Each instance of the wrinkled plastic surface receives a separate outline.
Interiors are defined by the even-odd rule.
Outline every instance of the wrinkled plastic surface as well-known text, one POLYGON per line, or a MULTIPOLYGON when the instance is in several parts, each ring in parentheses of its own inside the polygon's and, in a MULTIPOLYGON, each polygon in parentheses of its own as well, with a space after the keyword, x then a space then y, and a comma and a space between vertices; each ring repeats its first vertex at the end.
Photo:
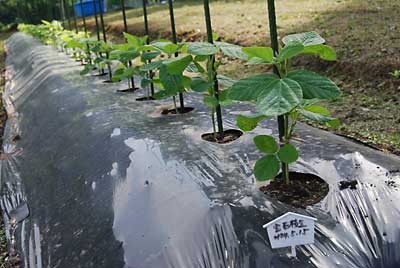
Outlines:
MULTIPOLYGON (((319 175, 326 180, 330 187, 329 195, 321 202, 304 210, 294 208, 271 199, 259 191, 251 169, 259 155, 251 139, 257 134, 275 134, 276 124, 274 119, 230 144, 218 145, 202 141, 201 134, 211 130, 208 110, 201 104, 202 96, 194 94, 186 95, 186 104, 196 108, 194 112, 183 115, 160 116, 157 111, 161 105, 167 105, 170 101, 138 102, 134 100, 142 93, 120 94, 114 92, 126 84, 103 84, 99 77, 79 77, 79 64, 51 47, 44 46, 26 35, 17 33, 8 40, 7 74, 8 78, 5 97, 10 115, 5 134, 5 160, 1 161, 2 204, 6 223, 18 222, 15 232, 17 246, 21 254, 24 267, 150 267, 314 267, 331 268, 336 267, 391 268, 400 267, 400 225, 399 158, 376 151, 340 137, 299 124, 297 142, 302 157, 292 169, 319 175), (267 235, 262 225, 290 210, 317 218, 315 244, 297 247, 298 260, 289 259, 289 249, 272 250, 267 235), (343 180, 358 180, 357 190, 339 190, 338 183, 343 180), (18 213, 18 208, 25 205, 30 209, 18 213)), ((235 115, 252 108, 242 103, 224 109, 224 121, 226 128, 234 128, 235 115)))

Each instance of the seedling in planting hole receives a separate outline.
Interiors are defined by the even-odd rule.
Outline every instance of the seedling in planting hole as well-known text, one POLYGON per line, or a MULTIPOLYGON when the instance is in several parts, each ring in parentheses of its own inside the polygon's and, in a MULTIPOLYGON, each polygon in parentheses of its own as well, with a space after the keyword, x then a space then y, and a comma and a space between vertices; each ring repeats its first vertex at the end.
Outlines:
POLYGON ((284 136, 280 147, 273 136, 261 135, 254 137, 255 146, 266 155, 257 160, 253 171, 258 181, 272 180, 280 171, 280 161, 282 165, 284 180, 289 184, 289 164, 295 162, 298 158, 298 153, 295 147, 290 142, 293 137, 297 121, 301 116, 307 119, 324 123, 335 128, 339 125, 339 121, 331 117, 329 111, 324 107, 317 105, 318 101, 333 99, 341 95, 338 87, 329 79, 311 71, 301 70, 290 70, 290 59, 300 54, 317 54, 322 60, 336 61, 336 53, 331 47, 324 45, 325 40, 315 32, 308 32, 290 35, 283 38, 284 47, 280 50, 278 55, 274 56, 273 50, 268 47, 250 47, 241 49, 248 57, 248 64, 268 64, 276 66, 279 74, 261 74, 241 79, 230 88, 229 97, 234 100, 255 102, 257 114, 251 116, 239 115, 237 119, 237 126, 244 131, 252 131, 263 119, 284 115, 284 136))
MULTIPOLYGON (((176 96, 180 93, 184 93, 190 88, 191 78, 184 75, 184 72, 192 61, 192 55, 185 55, 177 57, 172 57, 181 51, 184 44, 175 44, 169 41, 156 41, 147 46, 151 51, 159 51, 162 55, 164 59, 160 59, 152 62, 141 67, 141 71, 158 71, 158 76, 153 81, 161 90, 154 94, 155 99, 161 99, 169 97, 173 98, 175 112, 178 113, 178 109, 176 103, 176 96)), ((184 106, 180 107, 180 113, 184 112, 184 106)))
POLYGON ((216 112, 218 107, 231 104, 232 103, 227 96, 228 90, 220 90, 218 81, 222 83, 227 82, 227 86, 231 85, 230 80, 225 77, 220 78, 216 75, 221 64, 221 55, 244 59, 248 58, 241 50, 242 47, 222 42, 215 42, 214 44, 202 42, 186 42, 186 49, 187 53, 193 56, 193 60, 192 71, 196 72, 198 76, 193 78, 190 86, 193 91, 197 92, 201 92, 205 94, 203 103, 211 109, 211 119, 213 128, 213 132, 215 140, 223 140, 224 134, 222 119, 222 115, 216 112), (218 132, 216 126, 216 120, 218 125, 218 132))

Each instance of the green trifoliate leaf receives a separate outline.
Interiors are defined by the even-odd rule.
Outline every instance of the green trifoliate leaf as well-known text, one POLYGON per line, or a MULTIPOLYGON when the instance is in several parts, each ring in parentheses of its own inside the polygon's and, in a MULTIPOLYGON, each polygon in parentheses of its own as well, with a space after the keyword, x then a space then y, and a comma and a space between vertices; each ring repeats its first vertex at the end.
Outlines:
POLYGON ((175 54, 174 53, 179 51, 179 50, 182 46, 183 45, 178 45, 168 41, 169 42, 156 42, 151 44, 152 46, 169 55, 175 54))
POLYGON ((314 45, 323 44, 325 43, 325 41, 319 34, 314 31, 310 32, 308 32, 293 34, 285 36, 282 40, 282 42, 286 45, 292 42, 299 42, 303 44, 305 46, 310 46, 314 45))
POLYGON ((278 153, 278 156, 281 161, 287 164, 293 163, 293 162, 297 161, 298 157, 298 153, 295 147, 291 144, 285 144, 285 145, 281 147, 278 153))
POLYGON ((316 105, 307 105, 309 106, 304 106, 303 109, 310 112, 320 114, 326 116, 330 116, 330 114, 329 110, 322 106, 316 105))
POLYGON ((332 48, 329 46, 320 44, 320 45, 307 46, 302 53, 305 54, 315 54, 319 55, 320 58, 327 61, 335 61, 337 60, 336 53, 333 48, 332 48))
POLYGON ((141 88, 145 88, 149 86, 151 84, 151 80, 147 78, 143 78, 141 81, 141 88))
POLYGON ((299 83, 302 89, 303 93, 303 97, 306 99, 333 99, 341 95, 338 87, 331 80, 316 73, 309 71, 299 70, 297 71, 293 71, 288 74, 287 77, 299 83))
POLYGON ((230 78, 226 76, 218 74, 217 77, 218 81, 222 86, 227 87, 227 88, 232 86, 233 84, 237 82, 237 81, 230 78))
POLYGON ((250 131, 256 128, 258 124, 258 123, 267 118, 266 116, 262 115, 246 116, 242 115, 238 115, 237 120, 237 125, 241 130, 246 131, 250 131))
POLYGON ((204 100, 204 104, 211 108, 213 108, 217 106, 218 104, 218 100, 213 96, 207 96, 209 95, 205 96, 203 102, 204 100))
POLYGON ((154 98, 157 99, 164 99, 170 97, 171 97, 169 93, 165 90, 160 90, 154 94, 153 95, 154 98))
POLYGON ((264 63, 268 62, 271 63, 273 59, 274 54, 272 48, 268 47, 245 47, 243 48, 242 49, 243 53, 247 55, 249 60, 256 58, 262 59, 264 62, 264 63))
POLYGON ((203 92, 207 90, 212 87, 213 84, 211 82, 205 81, 201 78, 200 77, 196 77, 194 78, 193 78, 191 83, 190 84, 190 88, 194 91, 199 92, 203 92))
POLYGON ((127 41, 127 43, 137 49, 138 48, 145 45, 148 37, 146 36, 142 37, 138 37, 124 32, 123 34, 125 38, 127 41))
POLYGON ((162 53, 158 51, 151 51, 149 52, 143 52, 141 56, 141 60, 144 62, 148 60, 151 60, 155 58, 162 53))
POLYGON ((224 55, 229 57, 238 59, 247 60, 248 58, 248 56, 244 53, 242 51, 242 47, 237 45, 231 44, 224 42, 216 42, 215 44, 219 47, 224 55))
POLYGON ((257 148, 262 152, 269 154, 275 154, 278 150, 279 147, 274 137, 267 135, 257 135, 259 136, 255 136, 253 140, 257 148))
POLYGON ((218 52, 218 48, 213 44, 204 42, 188 42, 187 45, 187 53, 189 54, 202 56, 213 55, 217 53, 218 52))
POLYGON ((261 93, 267 89, 271 83, 275 81, 275 82, 279 80, 278 76, 271 74, 263 74, 254 76, 244 78, 233 84, 230 90, 229 98, 233 100, 244 101, 255 101, 261 93))
POLYGON ((315 105, 312 105, 299 110, 300 114, 304 116, 307 119, 320 123, 326 124, 326 125, 331 127, 336 128, 340 126, 340 121, 337 119, 330 117, 330 113, 323 107, 315 105))
POLYGON ((160 81, 166 91, 172 96, 176 95, 177 93, 181 91, 183 87, 182 82, 183 82, 183 78, 182 74, 170 74, 165 66, 160 67, 160 81))
POLYGON ((160 68, 163 62, 161 61, 156 61, 152 62, 148 64, 146 64, 140 67, 140 71, 148 71, 160 68))
POLYGON ((189 65, 192 61, 192 56, 190 55, 185 55, 187 56, 182 56, 168 59, 163 62, 164 65, 167 66, 167 69, 170 74, 182 74, 183 72, 189 65))
POLYGON ((228 96, 229 90, 220 90, 218 94, 219 104, 222 106, 228 106, 234 104, 234 101, 230 99, 229 98, 228 96))
POLYGON ((257 180, 260 181, 264 181, 272 179, 279 173, 280 168, 280 164, 276 156, 277 155, 267 155, 263 157, 257 160, 257 161, 254 168, 254 174, 257 180))
POLYGON ((258 96, 257 101, 256 108, 258 113, 268 116, 276 116, 284 114, 290 112, 294 108, 301 102, 302 98, 302 91, 300 85, 295 81, 291 79, 285 78, 283 79, 277 79, 268 84, 264 89, 263 87, 262 93, 258 96))
POLYGON ((303 52, 305 47, 304 46, 302 43, 298 42, 289 42, 285 47, 281 49, 277 58, 278 63, 279 62, 282 62, 295 56, 302 53, 303 52))
POLYGON ((249 60, 249 61, 244 64, 247 65, 255 65, 268 64, 272 64, 272 62, 264 60, 264 59, 256 57, 253 58, 249 60))

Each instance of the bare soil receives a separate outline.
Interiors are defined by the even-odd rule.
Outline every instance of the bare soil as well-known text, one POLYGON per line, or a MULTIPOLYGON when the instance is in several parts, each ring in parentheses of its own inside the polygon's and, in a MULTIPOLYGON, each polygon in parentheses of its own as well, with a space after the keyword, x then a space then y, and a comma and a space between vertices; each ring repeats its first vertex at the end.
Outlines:
POLYGON ((206 141, 220 144, 224 144, 229 143, 237 139, 243 135, 243 132, 239 130, 233 129, 227 129, 229 130, 225 130, 224 133, 223 137, 221 138, 218 137, 218 133, 216 136, 214 133, 206 133, 201 136, 202 139, 206 141))

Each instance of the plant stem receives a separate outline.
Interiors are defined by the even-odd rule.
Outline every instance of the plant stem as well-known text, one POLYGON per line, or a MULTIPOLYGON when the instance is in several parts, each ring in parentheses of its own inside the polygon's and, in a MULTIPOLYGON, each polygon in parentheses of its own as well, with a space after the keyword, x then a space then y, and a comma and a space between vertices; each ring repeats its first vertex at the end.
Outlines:
POLYGON ((215 119, 215 110, 213 107, 211 110, 211 115, 213 130, 214 139, 217 139, 215 119))
MULTIPOLYGON (((290 115, 286 114, 283 116, 284 120, 284 143, 287 144, 288 144, 290 139, 289 136, 289 116, 290 115)), ((282 165, 283 173, 286 184, 289 184, 290 180, 289 179, 289 164, 287 163, 283 163, 282 161, 282 165)))
POLYGON ((176 98, 177 97, 173 96, 174 109, 175 109, 176 114, 178 114, 178 111, 176 102, 176 98))

